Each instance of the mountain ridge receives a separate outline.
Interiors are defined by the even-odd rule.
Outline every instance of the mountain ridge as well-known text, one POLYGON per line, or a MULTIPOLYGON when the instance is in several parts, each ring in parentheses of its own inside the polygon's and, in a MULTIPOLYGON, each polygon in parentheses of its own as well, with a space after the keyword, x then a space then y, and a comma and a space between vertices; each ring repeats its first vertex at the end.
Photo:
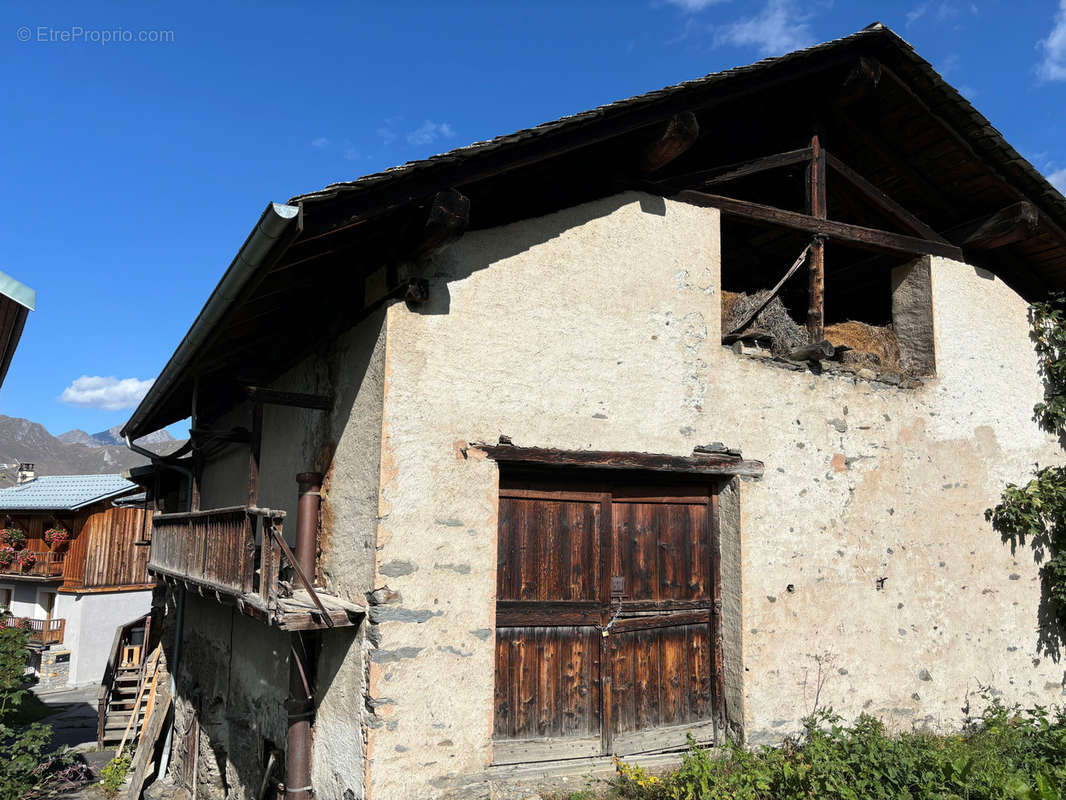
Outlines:
MULTIPOLYGON (((27 419, 0 415, 0 489, 14 484, 17 465, 23 462, 32 462, 38 475, 102 474, 120 473, 130 468, 147 464, 149 459, 128 449, 118 435, 121 425, 95 434, 75 429, 55 437, 42 425, 27 419)), ((176 440, 165 431, 159 431, 136 440, 141 445, 167 445, 163 450, 168 453, 176 450, 183 442, 176 440)))

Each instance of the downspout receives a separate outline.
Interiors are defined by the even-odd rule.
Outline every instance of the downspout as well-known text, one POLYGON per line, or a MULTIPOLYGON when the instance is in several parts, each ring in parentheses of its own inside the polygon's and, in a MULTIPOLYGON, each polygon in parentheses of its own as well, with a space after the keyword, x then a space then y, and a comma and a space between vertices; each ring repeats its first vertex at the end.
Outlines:
MULTIPOLYGON (((310 800, 312 796, 311 777, 311 725, 314 713, 314 701, 308 672, 307 651, 300 633, 293 633, 290 651, 290 696, 287 703, 288 717, 288 736, 286 752, 286 800, 310 800)), ((317 550, 317 539, 320 515, 320 493, 322 478, 320 473, 307 472, 297 475, 299 494, 297 513, 297 533, 295 555, 299 566, 314 585, 317 550)))

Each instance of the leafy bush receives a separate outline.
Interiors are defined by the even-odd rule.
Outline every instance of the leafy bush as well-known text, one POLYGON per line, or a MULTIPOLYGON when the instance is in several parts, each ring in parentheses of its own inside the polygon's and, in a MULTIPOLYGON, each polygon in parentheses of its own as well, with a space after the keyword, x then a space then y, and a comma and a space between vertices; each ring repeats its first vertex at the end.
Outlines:
POLYGON ((64 750, 49 755, 46 751, 52 737, 52 727, 39 723, 18 725, 19 712, 28 693, 24 679, 28 651, 26 630, 20 626, 8 626, 6 614, 0 626, 0 800, 24 800, 50 797, 57 788, 55 777, 70 766, 71 759, 64 750))
POLYGON ((105 793, 110 796, 117 794, 125 779, 131 765, 131 758, 128 751, 123 751, 110 760, 102 769, 100 783, 105 793))
POLYGON ((889 735, 879 720, 863 714, 852 726, 845 726, 829 711, 807 718, 802 735, 778 748, 762 747, 751 750, 727 743, 720 758, 691 743, 679 770, 657 777, 638 767, 621 762, 611 796, 639 800, 791 800, 814 798, 821 800, 982 800, 1001 797, 1019 800, 1064 800, 1066 796, 1066 712, 1039 707, 1023 712, 993 703, 981 718, 956 735, 940 736, 917 732, 889 735))

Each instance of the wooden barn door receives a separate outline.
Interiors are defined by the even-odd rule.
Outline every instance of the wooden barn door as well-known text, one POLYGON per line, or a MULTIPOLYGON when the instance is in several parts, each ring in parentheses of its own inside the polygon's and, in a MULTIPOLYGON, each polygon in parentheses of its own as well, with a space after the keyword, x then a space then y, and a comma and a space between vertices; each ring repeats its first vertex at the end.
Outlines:
POLYGON ((644 488, 630 484, 585 484, 514 481, 500 483, 495 680, 494 762, 510 763, 663 750, 685 745, 688 731, 704 742, 714 739, 720 661, 712 645, 717 621, 714 615, 716 552, 714 491, 698 486, 644 488))

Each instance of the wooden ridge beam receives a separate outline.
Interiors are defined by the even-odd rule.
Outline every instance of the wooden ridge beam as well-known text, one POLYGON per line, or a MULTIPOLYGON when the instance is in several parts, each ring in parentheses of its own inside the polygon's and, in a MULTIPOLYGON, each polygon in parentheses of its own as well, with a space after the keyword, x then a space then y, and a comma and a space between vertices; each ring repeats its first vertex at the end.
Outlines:
POLYGON ((965 250, 983 251, 995 249, 1037 234, 1040 227, 1041 216, 1035 205, 1026 201, 1021 201, 988 215, 962 224, 944 232, 944 236, 965 250))
POLYGON ((638 167, 640 172, 645 175, 653 173, 670 163, 690 149, 699 137, 699 124, 694 114, 690 110, 673 115, 666 124, 658 137, 645 148, 640 157, 638 167))
POLYGON ((950 242, 838 158, 826 151, 827 165, 842 177, 866 199, 879 208, 915 236, 946 244, 950 242))
POLYGON ((936 255, 960 261, 964 260, 962 250, 956 246, 827 219, 821 219, 808 215, 741 200, 684 189, 673 198, 697 206, 716 208, 725 213, 752 221, 781 226, 828 237, 864 249, 910 256, 917 255, 936 255))
POLYGON ((649 185, 654 190, 676 190, 696 185, 711 186, 728 182, 770 170, 808 162, 813 155, 810 146, 749 160, 670 177, 654 182, 649 185))

